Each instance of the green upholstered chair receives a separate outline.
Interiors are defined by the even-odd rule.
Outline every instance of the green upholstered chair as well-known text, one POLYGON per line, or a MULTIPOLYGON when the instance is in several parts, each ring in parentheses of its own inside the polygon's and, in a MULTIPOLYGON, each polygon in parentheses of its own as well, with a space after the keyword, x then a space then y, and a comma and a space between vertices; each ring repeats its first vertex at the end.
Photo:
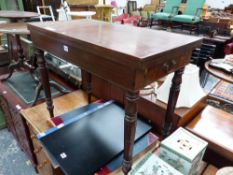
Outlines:
POLYGON ((152 17, 153 20, 170 20, 172 16, 177 15, 179 7, 181 3, 181 0, 167 0, 165 5, 163 9, 163 12, 158 12, 153 14, 152 17))
POLYGON ((181 15, 177 15, 173 17, 172 16, 172 21, 175 22, 186 23, 190 24, 194 24, 199 23, 201 18, 200 17, 202 12, 203 6, 206 0, 188 0, 185 7, 184 11, 181 15))

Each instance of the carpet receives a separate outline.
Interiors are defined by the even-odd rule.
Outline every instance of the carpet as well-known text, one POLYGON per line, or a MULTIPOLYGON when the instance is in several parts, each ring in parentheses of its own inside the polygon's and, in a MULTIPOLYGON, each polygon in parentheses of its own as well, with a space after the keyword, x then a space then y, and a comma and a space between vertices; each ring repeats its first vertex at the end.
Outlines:
MULTIPOLYGON (((19 98, 27 104, 31 104, 33 102, 35 93, 35 90, 37 86, 37 84, 33 79, 30 74, 31 73, 25 72, 20 72, 12 75, 12 77, 6 81, 6 85, 16 93, 19 98)), ((51 89, 51 95, 54 96, 58 95, 60 92, 54 88, 52 86, 51 89)), ((44 91, 42 90, 39 96, 38 100, 39 100, 45 97, 44 91)), ((50 80, 59 86, 64 90, 68 90, 67 89, 58 83, 52 80, 50 80)))
POLYGON ((0 175, 38 175, 35 171, 29 160, 27 159, 26 155, 22 152, 12 134, 6 129, 2 129, 1 131, 0 129, 0 154, 1 152, 0 161, 0 175))

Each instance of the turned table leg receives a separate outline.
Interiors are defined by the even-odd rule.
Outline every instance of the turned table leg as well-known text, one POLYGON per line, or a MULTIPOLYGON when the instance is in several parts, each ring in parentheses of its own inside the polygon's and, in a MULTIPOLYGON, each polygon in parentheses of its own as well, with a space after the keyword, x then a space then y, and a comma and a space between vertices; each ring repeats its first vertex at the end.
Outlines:
POLYGON ((136 127, 137 117, 137 101, 139 98, 139 92, 134 92, 136 93, 127 92, 125 98, 125 110, 124 129, 124 152, 123 169, 124 174, 129 174, 127 173, 131 170, 132 162, 132 154, 135 136, 136 127))
POLYGON ((48 73, 46 68, 44 56, 44 52, 38 49, 37 48, 36 54, 37 58, 37 62, 40 74, 40 80, 42 84, 44 91, 46 99, 47 106, 48 112, 49 110, 50 117, 54 117, 53 108, 54 110, 53 102, 52 102, 50 86, 49 81, 48 73))
POLYGON ((182 68, 176 71, 172 80, 172 84, 170 90, 169 99, 167 107, 167 111, 166 112, 164 124, 162 134, 163 138, 165 138, 170 135, 175 126, 174 126, 173 122, 174 122, 173 118, 174 114, 174 112, 176 105, 180 90, 180 86, 182 82, 182 77, 184 70, 184 68, 182 68))

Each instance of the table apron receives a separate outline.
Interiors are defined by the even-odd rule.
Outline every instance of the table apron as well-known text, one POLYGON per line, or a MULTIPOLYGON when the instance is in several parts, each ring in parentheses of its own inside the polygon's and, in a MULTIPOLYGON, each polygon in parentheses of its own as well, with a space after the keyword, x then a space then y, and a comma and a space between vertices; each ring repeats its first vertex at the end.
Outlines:
POLYGON ((79 66, 83 69, 97 76, 106 80, 115 85, 124 89, 124 90, 136 92, 143 88, 147 85, 160 78, 183 67, 188 64, 190 57, 191 59, 192 48, 184 50, 182 53, 178 52, 174 52, 171 56, 166 56, 162 59, 158 59, 160 62, 154 62, 150 65, 146 65, 146 67, 140 68, 135 68, 134 66, 118 63, 120 62, 115 62, 111 59, 107 59, 104 52, 98 55, 87 51, 75 46, 74 44, 67 44, 68 42, 55 38, 47 37, 43 34, 33 33, 35 32, 31 31, 31 35, 34 46, 39 49, 44 50, 61 58, 75 65, 79 66))

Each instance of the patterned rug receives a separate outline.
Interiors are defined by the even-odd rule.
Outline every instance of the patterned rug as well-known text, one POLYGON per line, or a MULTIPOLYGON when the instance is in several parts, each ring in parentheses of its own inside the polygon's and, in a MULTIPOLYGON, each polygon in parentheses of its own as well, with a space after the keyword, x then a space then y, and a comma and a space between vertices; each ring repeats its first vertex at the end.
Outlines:
MULTIPOLYGON (((19 73, 15 73, 11 78, 6 81, 6 85, 12 89, 17 95, 20 98, 27 104, 31 104, 33 102, 35 93, 35 90, 37 86, 37 83, 35 82, 29 72, 19 72, 19 73)), ((52 86, 51 91, 52 96, 55 96, 59 94, 60 92, 55 89, 52 86)), ((45 97, 43 89, 40 94, 38 99, 41 99, 45 97)), ((68 90, 66 88, 54 81, 53 82, 59 86, 64 90, 68 90)))

